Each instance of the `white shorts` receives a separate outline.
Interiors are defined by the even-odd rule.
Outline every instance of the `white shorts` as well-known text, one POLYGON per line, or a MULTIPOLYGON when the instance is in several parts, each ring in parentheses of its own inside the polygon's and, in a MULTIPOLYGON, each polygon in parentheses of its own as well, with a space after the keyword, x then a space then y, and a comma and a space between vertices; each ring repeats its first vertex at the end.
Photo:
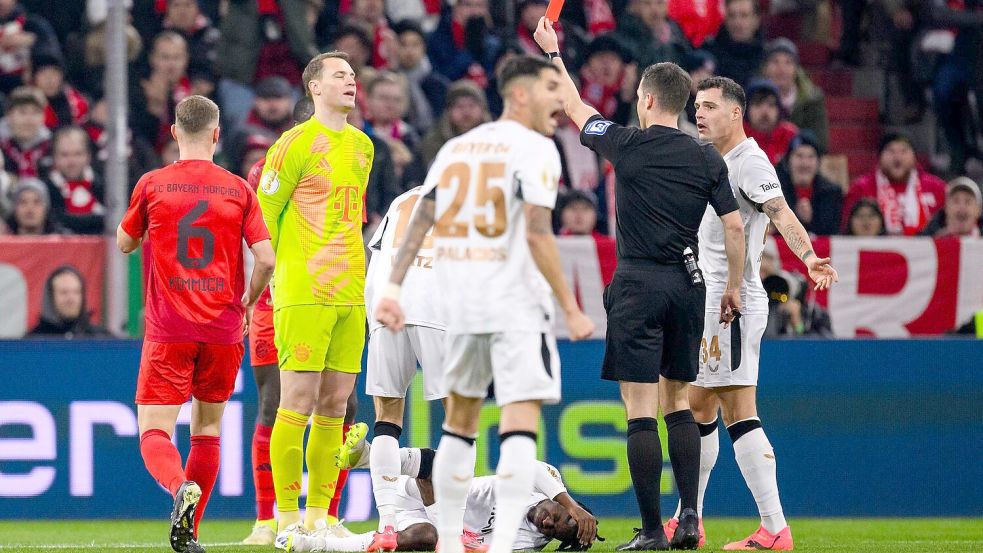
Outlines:
POLYGON ((448 391, 469 398, 485 398, 489 385, 494 381, 495 387, 494 392, 496 403, 500 406, 522 401, 539 400, 548 404, 558 403, 561 395, 560 364, 555 337, 550 333, 538 333, 526 331, 512 331, 503 333, 449 335, 445 361, 445 384, 448 391))
POLYGON ((699 355, 699 372, 693 385, 704 388, 712 388, 728 386, 756 386, 758 377, 761 340, 768 320, 768 314, 743 314, 739 320, 740 332, 740 344, 739 361, 732 345, 736 335, 736 327, 733 323, 725 329, 719 321, 719 312, 707 311, 699 355))
POLYGON ((423 369, 424 391, 424 398, 429 401, 444 398, 443 373, 445 341, 445 332, 434 328, 411 325, 406 325, 402 331, 395 333, 384 327, 374 330, 370 335, 368 347, 366 383, 366 394, 375 397, 404 398, 416 373, 418 364, 423 369))
POLYGON ((415 524, 428 524, 436 526, 436 521, 430 519, 415 480, 405 475, 400 475, 396 484, 396 501, 395 505, 396 531, 402 531, 415 524))

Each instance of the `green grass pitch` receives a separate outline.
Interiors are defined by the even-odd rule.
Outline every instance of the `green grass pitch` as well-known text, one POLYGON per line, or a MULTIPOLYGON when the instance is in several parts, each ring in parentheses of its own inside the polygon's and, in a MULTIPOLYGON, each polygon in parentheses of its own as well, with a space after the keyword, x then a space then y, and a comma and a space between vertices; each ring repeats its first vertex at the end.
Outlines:
MULTIPOLYGON (((983 552, 983 518, 969 519, 791 519, 797 552, 871 553, 944 552, 983 552)), ((166 520, 153 521, 0 521, 0 553, 51 551, 55 552, 130 551, 167 553, 170 549, 166 542, 168 527, 166 520)), ((226 553, 273 551, 272 547, 243 546, 237 544, 251 529, 251 521, 206 521, 201 528, 203 543, 209 552, 226 553)), ((744 537, 757 528, 758 522, 752 519, 708 519, 705 523, 709 541, 703 551, 719 550, 724 543, 744 537)), ((637 522, 630 519, 606 518, 600 520, 600 533, 609 540, 596 545, 591 551, 608 552, 632 536, 632 528, 637 522)), ((374 523, 353 523, 348 527, 355 532, 370 531, 374 523)))

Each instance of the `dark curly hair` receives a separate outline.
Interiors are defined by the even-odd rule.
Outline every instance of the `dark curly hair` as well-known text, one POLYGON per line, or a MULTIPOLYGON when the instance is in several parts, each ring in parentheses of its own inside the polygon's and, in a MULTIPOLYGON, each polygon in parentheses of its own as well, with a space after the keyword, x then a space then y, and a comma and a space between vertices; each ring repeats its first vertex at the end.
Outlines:
MULTIPOLYGON (((585 546, 579 542, 577 535, 567 540, 561 540, 559 545, 555 551, 587 551, 593 544, 585 546)), ((586 511, 593 516, 595 515, 592 510, 581 502, 577 501, 577 504, 586 511)), ((596 541, 606 541, 603 537, 598 534, 596 537, 596 541)))

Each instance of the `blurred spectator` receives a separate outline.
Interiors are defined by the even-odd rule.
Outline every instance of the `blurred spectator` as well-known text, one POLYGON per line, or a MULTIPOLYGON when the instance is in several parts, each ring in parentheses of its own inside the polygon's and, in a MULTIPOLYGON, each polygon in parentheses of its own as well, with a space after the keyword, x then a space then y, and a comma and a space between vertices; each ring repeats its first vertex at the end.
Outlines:
POLYGON ((170 128, 176 104, 186 97, 192 94, 191 82, 187 75, 189 57, 187 43, 181 35, 172 31, 163 31, 154 38, 149 56, 149 73, 135 79, 136 85, 131 87, 130 104, 130 124, 133 132, 159 148, 167 139, 170 134, 170 128))
POLYGON ((411 149, 415 148, 421 138, 416 130, 403 120, 409 105, 407 81, 401 75, 387 71, 381 71, 365 87, 367 105, 368 109, 365 130, 366 134, 374 134, 383 138, 399 140, 411 149))
POLYGON ((616 266, 616 247, 614 239, 597 231, 598 209, 596 198, 590 193, 574 189, 563 195, 558 204, 560 225, 559 236, 590 236, 594 238, 602 275, 602 280, 605 285, 611 282, 616 266))
POLYGON ((799 132, 797 127, 786 120, 780 103, 778 87, 766 79, 754 79, 746 86, 747 104, 747 109, 744 126, 747 136, 754 139, 766 154, 772 164, 777 164, 788 151, 792 140, 799 132))
MULTIPOLYGON (((598 190, 600 183, 600 168, 597 156, 580 142, 580 130, 564 113, 558 117, 558 123, 554 138, 561 160, 561 189, 572 189, 584 191, 588 191, 601 200, 605 200, 604 189, 598 190)), ((599 227, 606 230, 606 211, 598 209, 598 217, 601 223, 599 227)))
POLYGON ((32 84, 44 94, 47 100, 44 117, 46 126, 52 130, 68 125, 78 125, 84 123, 88 116, 89 105, 85 97, 65 81, 65 74, 61 59, 51 56, 43 56, 33 59, 32 84))
POLYGON ((846 234, 852 236, 870 237, 875 236, 882 236, 887 234, 883 213, 875 200, 871 198, 861 198, 852 207, 847 218, 847 225, 846 234))
POLYGON ((768 43, 765 50, 764 76, 773 82, 778 88, 782 106, 789 115, 789 120, 801 129, 808 129, 815 133, 822 147, 826 148, 828 141, 828 122, 823 93, 809 78, 799 64, 798 52, 795 44, 785 38, 778 38, 768 43))
MULTIPOLYGON (((925 84, 930 81, 931 65, 920 58, 916 63, 912 60, 922 55, 914 46, 917 38, 923 30, 924 23, 917 14, 918 0, 880 0, 890 20, 888 29, 890 50, 888 54, 888 64, 886 68, 896 76, 899 91, 904 104, 900 120, 905 124, 912 124, 922 120, 927 104, 925 90, 925 84)), ((859 48, 852 48, 845 35, 841 42, 841 50, 837 56, 845 63, 851 65, 860 65, 859 48)), ((859 0, 851 0, 855 3, 862 4, 859 0)))
POLYGON ((950 153, 950 171, 959 174, 964 172, 966 160, 971 157, 979 158, 982 154, 975 138, 977 133, 983 128, 983 111, 981 107, 983 94, 983 3, 979 0, 952 1, 942 0, 923 0, 922 5, 922 14, 930 28, 947 29, 954 37, 949 53, 943 56, 936 69, 932 96, 939 125, 944 132, 950 153), (977 100, 977 117, 972 119, 968 94, 972 90, 977 100))
POLYGON ((792 140, 785 156, 775 167, 787 204, 792 207, 798 218, 809 232, 819 235, 832 235, 840 233, 842 216, 843 192, 841 187, 820 173, 820 162, 823 152, 814 135, 808 130, 802 132, 792 140))
POLYGON ((718 74, 733 79, 744 87, 758 71, 764 60, 764 33, 762 28, 757 0, 726 0, 726 20, 717 35, 707 40, 703 47, 715 56, 719 65, 718 74))
POLYGON ((612 33, 595 38, 589 43, 585 52, 585 62, 580 69, 580 96, 586 103, 595 107, 604 118, 620 124, 626 124, 632 115, 637 84, 637 66, 632 63, 630 50, 612 33))
POLYGON ((432 32, 436 27, 440 19, 442 4, 441 0, 400 0, 386 2, 386 13, 390 20, 397 22, 410 21, 420 26, 423 31, 427 33, 432 32))
POLYGON ((74 233, 79 234, 102 234, 104 227, 104 184, 101 178, 94 170, 91 164, 91 148, 88 134, 81 128, 74 125, 57 130, 52 139, 52 167, 45 178, 51 203, 51 217, 57 220, 74 233))
POLYGON ((617 33, 624 37, 632 49, 639 66, 644 68, 654 63, 666 61, 681 64, 691 47, 678 24, 668 17, 668 0, 631 0, 625 13, 620 17, 617 33))
POLYGON ((698 85, 704 80, 715 75, 717 70, 717 62, 715 57, 706 50, 698 49, 690 52, 684 59, 681 66, 689 75, 691 79, 691 86, 690 97, 684 109, 685 124, 679 129, 694 137, 697 137, 695 99, 698 85))
POLYGON ((981 220, 981 211, 983 211, 983 199, 979 188, 975 182, 967 177, 958 177, 949 182, 944 209, 939 211, 919 234, 924 236, 943 237, 949 236, 966 237, 979 237, 983 228, 983 220, 981 220))
POLYGON ((420 144, 420 155, 424 166, 429 167, 439 150, 447 141, 468 131, 489 120, 490 116, 485 96, 482 90, 472 82, 464 80, 452 84, 448 91, 445 110, 434 128, 424 136, 420 144))
POLYGON ((242 127, 234 131, 228 147, 230 157, 236 167, 240 163, 245 149, 250 145, 267 143, 271 145, 282 133, 293 126, 292 113, 296 91, 285 78, 278 76, 268 76, 256 86, 254 103, 242 127))
MULTIPOLYGON (((866 0, 839 0, 843 29, 840 39, 839 49, 834 53, 834 57, 847 65, 858 66, 862 65, 860 46, 862 35, 862 28, 864 21, 864 14, 870 2, 866 0)), ((882 4, 891 5, 905 4, 909 0, 888 0, 879 2, 882 4)))
POLYGON ((108 332, 103 328, 90 322, 91 312, 87 309, 85 284, 81 273, 73 267, 65 265, 53 271, 45 283, 40 320, 37 326, 29 332, 30 336, 57 336, 69 339, 87 337, 101 337, 108 336, 108 332))
POLYGON ((47 103, 42 92, 34 87, 20 87, 11 92, 7 99, 4 118, 0 121, 0 148, 3 154, 5 167, 19 177, 37 177, 48 164, 51 133, 44 124, 44 113, 47 103))
POLYGON ((366 101, 368 116, 363 129, 368 135, 378 137, 386 142, 391 152, 396 176, 403 190, 422 184, 425 172, 420 161, 416 159, 414 154, 420 142, 421 138, 417 131, 403 120, 409 103, 407 82, 401 75, 387 71, 381 71, 366 86, 366 101))
POLYGON ((50 217, 50 198, 46 187, 43 182, 35 178, 27 177, 20 179, 13 191, 13 216, 6 222, 11 234, 22 236, 34 236, 65 233, 65 229, 50 217))
MULTIPOLYGON (((73 57, 69 56, 66 61, 71 63, 66 64, 71 82, 93 98, 101 97, 104 92, 106 64, 107 58, 106 46, 108 41, 107 37, 106 12, 88 9, 89 30, 82 40, 80 46, 83 52, 82 59, 73 62, 73 57)), ((127 24, 124 30, 126 46, 126 57, 129 75, 134 74, 136 66, 144 47, 144 43, 139 32, 133 25, 127 24)), ((90 1, 87 7, 94 4, 90 1)), ((155 35, 146 35, 148 38, 155 35)))
MULTIPOLYGON (((97 173, 104 173, 104 166, 108 159, 109 135, 106 129, 108 122, 108 107, 105 98, 100 98, 92 103, 89 118, 82 126, 87 133, 94 148, 94 154, 93 165, 97 173)), ((139 136, 135 136, 128 128, 126 139, 126 153, 129 163, 130 190, 135 185, 138 178, 145 173, 159 167, 160 161, 158 153, 148 141, 139 136)))
MULTIPOLYGON (((514 42, 519 45, 525 54, 535 56, 542 56, 542 51, 534 40, 533 36, 540 18, 545 16, 549 0, 519 0, 516 4, 516 23, 514 31, 514 42)), ((560 51, 563 52, 564 39, 563 24, 559 22, 553 22, 556 33, 559 41, 560 51)))
POLYGON ((6 230, 6 222, 13 214, 13 193, 17 184, 17 178, 2 168, 0 166, 0 235, 4 234, 6 230))
POLYGON ((295 85, 300 85, 303 68, 318 52, 314 37, 313 25, 322 3, 317 1, 266 1, 238 0, 227 3, 227 10, 220 24, 220 38, 217 50, 217 70, 220 77, 218 91, 224 126, 234 128, 244 120, 253 101, 252 86, 270 75, 281 75, 295 85))
POLYGON ((198 0, 166 0, 166 13, 162 28, 180 33, 187 42, 190 59, 187 72, 192 82, 198 84, 196 93, 209 96, 214 92, 214 84, 217 78, 215 71, 216 54, 220 33, 209 18, 201 12, 198 0))
POLYGON ((442 75, 434 71, 426 52, 426 36, 420 26, 410 21, 401 21, 392 28, 396 34, 399 46, 394 59, 393 69, 405 77, 409 85, 409 107, 406 120, 419 131, 425 133, 432 128, 439 113, 434 111, 442 109, 450 82, 442 75))
POLYGON ((845 205, 845 210, 851 210, 854 202, 863 197, 875 198, 884 218, 886 233, 894 235, 913 235, 920 231, 945 202, 945 182, 932 174, 918 170, 913 146, 908 136, 898 133, 890 133, 882 138, 879 151, 879 164, 872 172, 855 179, 851 185, 845 205))
MULTIPOLYGON (((69 37, 83 28, 85 21, 87 4, 92 4, 95 0, 23 0, 22 5, 29 13, 44 14, 44 18, 50 25, 64 51, 70 51, 66 44, 69 37)), ((124 4, 129 8, 130 0, 124 0, 124 4)))
POLYGON ((493 32, 492 23, 487 0, 458 0, 443 16, 437 28, 430 36, 428 43, 428 53, 435 70, 453 81, 463 78, 469 78, 482 88, 487 85, 501 46, 501 39, 493 32))
POLYGON ((384 0, 351 0, 351 9, 346 18, 346 24, 364 27, 368 32, 372 41, 370 65, 377 69, 389 66, 396 54, 398 47, 395 34, 388 24, 386 17, 384 0))
POLYGON ((248 142, 240 153, 236 167, 236 173, 241 177, 247 179, 250 170, 255 163, 264 157, 269 149, 272 145, 274 141, 264 136, 254 135, 252 141, 248 142))
POLYGON ((695 47, 699 49, 707 38, 715 35, 720 27, 723 20, 723 3, 719 0, 669 0, 668 9, 669 17, 679 24, 690 43, 695 47))
POLYGON ((333 49, 347 53, 350 58, 350 63, 359 79, 363 69, 370 66, 373 49, 373 44, 370 35, 362 27, 354 25, 347 25, 339 28, 333 36, 332 45, 333 49))
POLYGON ((0 0, 0 93, 6 94, 26 83, 23 79, 25 72, 29 70, 31 57, 52 56, 61 57, 61 48, 51 25, 41 16, 29 13, 15 0, 0 0))

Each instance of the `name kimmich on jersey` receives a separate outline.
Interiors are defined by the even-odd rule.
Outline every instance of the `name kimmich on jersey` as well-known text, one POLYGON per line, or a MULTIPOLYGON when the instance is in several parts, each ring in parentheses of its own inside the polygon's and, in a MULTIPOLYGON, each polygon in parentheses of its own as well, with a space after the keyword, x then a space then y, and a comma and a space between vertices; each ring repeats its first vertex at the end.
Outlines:
POLYGON ((423 187, 423 193, 436 199, 436 218, 433 230, 437 278, 447 311, 447 326, 456 333, 484 333, 520 330, 543 332, 550 328, 553 308, 550 288, 536 266, 526 241, 525 203, 551 208, 555 205, 560 169, 559 154, 551 140, 513 121, 497 121, 484 124, 448 142, 435 159, 423 187))

